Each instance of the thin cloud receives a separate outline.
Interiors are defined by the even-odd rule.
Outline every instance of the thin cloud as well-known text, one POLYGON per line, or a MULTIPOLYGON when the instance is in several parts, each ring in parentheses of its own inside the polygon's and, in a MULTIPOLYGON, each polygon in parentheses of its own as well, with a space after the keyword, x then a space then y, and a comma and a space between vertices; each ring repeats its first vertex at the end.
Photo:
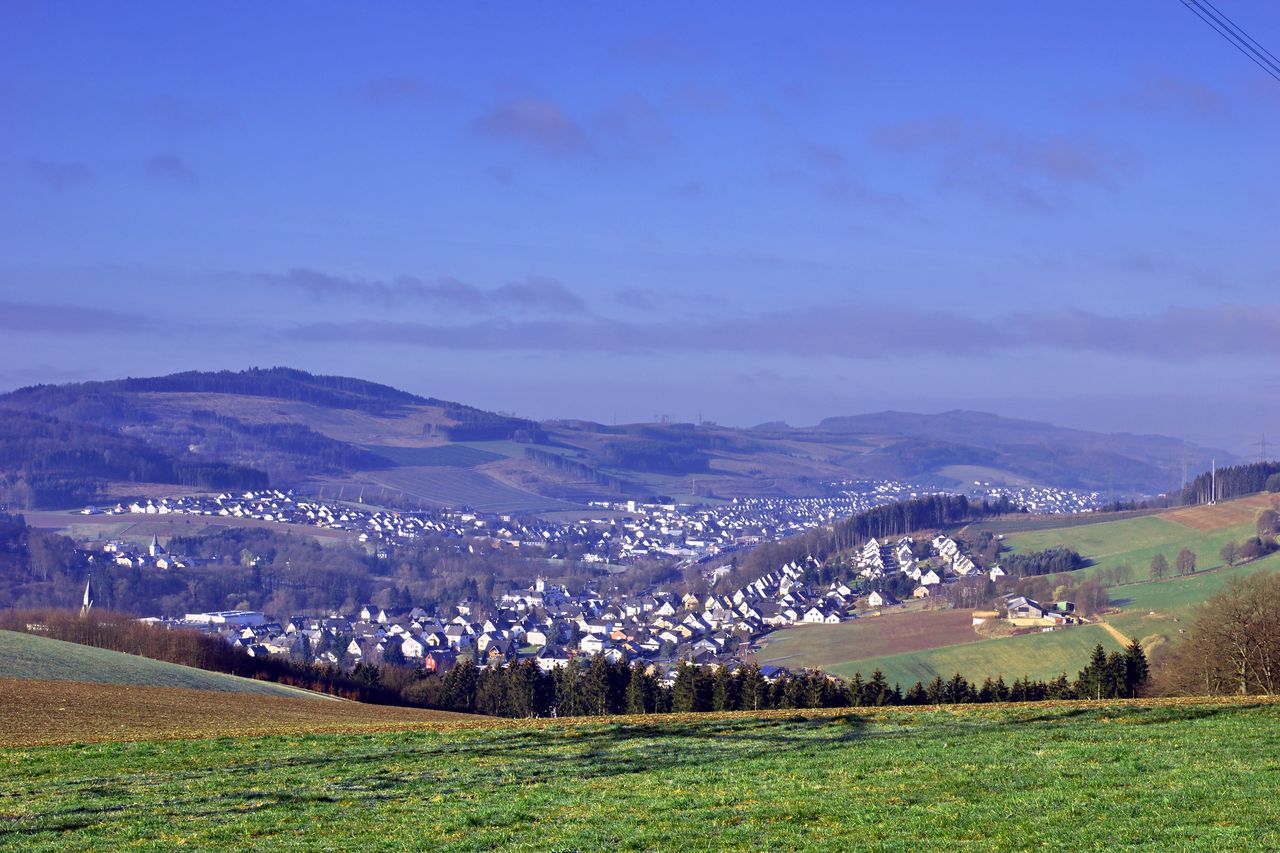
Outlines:
POLYGON ((644 64, 671 65, 699 64, 710 58, 712 52, 707 44, 684 33, 670 32, 661 32, 637 36, 621 41, 611 53, 617 59, 644 64))
POLYGON ((664 116, 660 110, 638 93, 630 93, 612 101, 599 115, 593 124, 614 142, 633 153, 644 153, 663 146, 668 142, 669 136, 664 116))
POLYGON ((838 306, 800 309, 700 322, 628 322, 599 317, 545 319, 519 322, 504 319, 460 325, 389 322, 322 323, 299 326, 283 333, 289 339, 301 341, 392 343, 454 350, 583 353, 722 352, 878 360, 923 354, 970 356, 1041 350, 1094 353, 1184 361, 1223 356, 1280 355, 1280 306, 1222 305, 1203 308, 1173 308, 1147 315, 1106 316, 1074 309, 1022 313, 991 319, 964 318, 950 313, 888 306, 838 306), (904 346, 900 328, 936 329, 939 333, 917 336, 904 346), (894 323, 866 322, 871 317, 893 317, 894 323))
POLYGON ((538 98, 520 98, 501 103, 473 122, 473 126, 478 132, 495 139, 515 142, 530 146, 544 154, 562 157, 586 153, 590 148, 586 135, 581 127, 554 101, 538 98))
POLYGON ((495 305, 509 305, 532 310, 540 310, 564 313, 575 313, 584 312, 586 307, 582 299, 570 291, 561 282, 550 278, 531 276, 522 281, 505 284, 489 292, 488 297, 495 305))
POLYGON ((43 333, 85 335, 105 334, 114 335, 124 331, 138 331, 155 328, 159 325, 156 320, 142 315, 118 312, 112 310, 71 305, 34 304, 0 301, 0 330, 17 333, 43 333))
POLYGON ((30 168, 33 174, 52 189, 59 192, 91 182, 95 177, 93 170, 84 163, 76 162, 64 162, 50 161, 37 159, 30 162, 30 168))
POLYGON ((217 105, 170 94, 161 94, 126 107, 126 112, 167 133, 185 135, 208 132, 224 124, 229 114, 226 109, 217 105))
POLYGON ((1137 112, 1150 115, 1178 115, 1195 118, 1210 119, 1222 117, 1230 111, 1229 101, 1221 92, 1201 82, 1170 76, 1163 76, 1145 80, 1128 90, 1111 97, 1095 98, 1088 103, 1096 110, 1111 112, 1137 112))
POLYGON ((816 142, 805 142, 799 145, 798 153, 790 163, 772 166, 767 175, 774 183, 806 186, 831 202, 870 208, 892 216, 904 214, 911 208, 910 202, 900 194, 882 192, 870 186, 854 174, 844 153, 832 146, 816 142))
POLYGON ((720 113, 733 104, 733 96, 731 91, 721 87, 696 83, 688 83, 677 89, 667 101, 673 106, 695 112, 708 113, 720 113))
POLYGON ((1090 140, 1064 136, 1032 136, 953 116, 944 116, 883 126, 872 135, 873 141, 884 150, 901 155, 932 155, 938 158, 938 185, 944 189, 959 190, 985 199, 1047 214, 1059 210, 1069 204, 1068 190, 1084 187, 1114 190, 1137 169, 1137 159, 1133 155, 1090 140))
POLYGON ((195 185, 198 181, 197 173, 186 161, 174 154, 157 154, 147 160, 144 166, 146 174, 150 177, 161 181, 189 186, 195 185))
POLYGON ((440 89, 423 79, 410 75, 400 75, 383 77, 369 80, 360 87, 357 93, 358 98, 368 104, 378 106, 390 106, 404 104, 425 103, 437 100, 440 96, 440 89))
POLYGON ((480 313, 507 310, 576 314, 586 311, 585 302, 558 280, 536 276, 486 289, 446 276, 428 281, 410 276, 401 276, 389 281, 363 280, 334 275, 307 268, 293 268, 283 274, 259 274, 255 279, 268 285, 303 291, 315 299, 350 299, 390 307, 419 303, 471 313, 480 313))

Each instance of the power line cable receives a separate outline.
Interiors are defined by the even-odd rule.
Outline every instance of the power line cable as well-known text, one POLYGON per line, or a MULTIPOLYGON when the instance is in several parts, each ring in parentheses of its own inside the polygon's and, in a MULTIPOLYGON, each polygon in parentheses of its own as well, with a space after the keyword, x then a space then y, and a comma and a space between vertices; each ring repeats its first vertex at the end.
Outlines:
POLYGON ((1196 0, 1183 0, 1184 4, 1203 21, 1272 78, 1280 82, 1280 64, 1268 59, 1269 53, 1264 49, 1260 52, 1249 45, 1252 39, 1247 36, 1236 35, 1236 31, 1215 17, 1196 0))
POLYGON ((1253 47, 1256 52, 1261 52, 1269 59, 1271 64, 1280 66, 1280 60, 1262 45, 1250 36, 1247 32, 1221 11, 1208 0, 1196 0, 1197 4, 1204 7, 1227 24, 1253 47))
POLYGON ((1184 0, 1185 4, 1199 17, 1244 55, 1275 79, 1280 80, 1280 65, 1269 59, 1265 50, 1259 51, 1252 46, 1247 35, 1242 35, 1219 19, 1195 0, 1184 0))

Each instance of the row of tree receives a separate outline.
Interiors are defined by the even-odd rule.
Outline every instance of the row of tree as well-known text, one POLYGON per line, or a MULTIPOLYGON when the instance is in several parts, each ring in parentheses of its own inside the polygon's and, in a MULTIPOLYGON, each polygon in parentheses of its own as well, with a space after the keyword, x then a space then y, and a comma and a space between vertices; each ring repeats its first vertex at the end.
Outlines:
POLYGON ((1107 655, 1100 644, 1074 683, 1064 675, 1047 682, 1022 678, 1007 686, 1002 677, 975 686, 960 675, 912 684, 905 692, 878 670, 865 682, 858 673, 848 682, 816 671, 770 677, 754 662, 732 672, 680 663, 669 687, 644 663, 610 662, 603 657, 579 658, 546 673, 531 659, 500 668, 479 667, 469 660, 461 661, 442 677, 411 666, 358 664, 349 672, 326 666, 305 665, 279 657, 251 657, 214 636, 191 630, 154 628, 124 615, 98 611, 82 614, 64 610, 0 611, 0 629, 15 630, 210 670, 287 684, 368 702, 410 705, 508 717, 634 714, 1033 701, 1056 699, 1132 697, 1138 695, 1147 681, 1148 668, 1144 652, 1136 641, 1124 652, 1107 655))
POLYGON ((269 483, 267 473, 243 466, 172 456, 137 439, 103 427, 73 423, 35 413, 0 409, 0 503, 22 508, 82 506, 100 499, 107 481, 167 483, 208 490, 263 488, 269 483))
POLYGON ((1191 695, 1252 694, 1273 695, 1280 691, 1280 575, 1259 573, 1231 580, 1223 590, 1199 607, 1185 641, 1161 661, 1162 680, 1170 690, 1191 695))
POLYGON ((1183 488, 1180 501, 1185 505, 1205 504, 1217 500, 1226 500, 1263 491, 1280 492, 1280 462, 1261 461, 1261 462, 1225 467, 1212 472, 1201 473, 1183 488))
POLYGON ((253 657, 217 636, 186 629, 169 630, 153 627, 127 615, 96 610, 83 614, 67 610, 0 610, 0 630, 21 631, 60 640, 243 677, 289 685, 353 700, 381 704, 401 704, 405 701, 397 690, 383 685, 376 669, 365 671, 361 666, 347 673, 337 667, 302 663, 282 657, 253 657))

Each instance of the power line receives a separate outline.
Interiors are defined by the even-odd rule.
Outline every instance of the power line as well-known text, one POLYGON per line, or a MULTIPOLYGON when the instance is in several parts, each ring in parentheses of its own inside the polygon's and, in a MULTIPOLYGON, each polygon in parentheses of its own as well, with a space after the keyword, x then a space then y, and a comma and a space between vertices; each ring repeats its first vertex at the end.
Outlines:
POLYGON ((1244 31, 1219 12, 1205 0, 1183 0, 1185 6, 1272 78, 1280 82, 1280 62, 1270 53, 1244 31))
POLYGON ((1198 2, 1204 6, 1238 33, 1255 49, 1255 52, 1259 51, 1269 59, 1272 64, 1280 64, 1280 60, 1254 39, 1245 31, 1231 19, 1222 12, 1208 0, 1198 0, 1198 2))
POLYGON ((1184 0, 1185 4, 1195 13, 1251 60, 1274 78, 1280 80, 1280 62, 1265 48, 1241 28, 1223 14, 1207 0, 1184 0))

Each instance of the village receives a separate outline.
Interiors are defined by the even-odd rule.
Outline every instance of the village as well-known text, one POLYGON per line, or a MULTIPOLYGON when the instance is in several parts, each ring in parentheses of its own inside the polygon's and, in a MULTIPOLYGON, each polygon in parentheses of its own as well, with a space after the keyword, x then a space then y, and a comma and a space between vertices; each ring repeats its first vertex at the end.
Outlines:
MULTIPOLYGON (((819 583, 820 565, 813 559, 789 563, 730 592, 680 595, 658 587, 639 594, 612 594, 595 578, 576 591, 539 577, 527 588, 495 593, 493 600, 461 602, 446 614, 416 607, 401 613, 367 604, 354 612, 280 618, 255 611, 225 611, 143 620, 157 625, 193 628, 215 633, 252 656, 281 656, 302 662, 350 668, 358 664, 408 664, 432 673, 445 673, 463 659, 494 668, 531 658, 545 672, 576 658, 600 655, 608 660, 651 665, 663 680, 673 678, 679 662, 735 670, 750 658, 760 638, 777 629, 804 624, 837 624, 903 605, 887 588, 909 586, 912 599, 928 599, 946 584, 983 576, 994 579, 1005 574, 999 566, 980 567, 947 535, 919 541, 903 536, 892 542, 867 541, 855 557, 856 578, 819 583)), ((1007 602, 1007 616, 1017 624, 1055 627, 1075 620, 1021 598, 1007 602)), ((147 557, 163 561, 164 549, 154 537, 147 557)), ((767 667, 767 678, 786 673, 780 667, 767 667)))
MULTIPOLYGON (((382 543, 407 543, 431 537, 452 540, 458 550, 485 548, 534 551, 551 559, 574 559, 607 567, 621 567, 643 560, 670 560, 686 566, 765 541, 776 541, 870 508, 930 493, 914 485, 887 480, 834 483, 835 496, 795 498, 740 498, 717 504, 683 504, 670 501, 597 501, 573 518, 482 512, 466 508, 406 512, 306 498, 289 491, 269 490, 137 500, 105 509, 86 507, 82 514, 163 516, 168 515, 206 516, 305 526, 349 533, 375 550, 382 543)), ((970 496, 991 499, 1007 497, 1035 514, 1087 511, 1100 506, 1100 496, 1046 487, 1006 489, 975 481, 970 496)))

